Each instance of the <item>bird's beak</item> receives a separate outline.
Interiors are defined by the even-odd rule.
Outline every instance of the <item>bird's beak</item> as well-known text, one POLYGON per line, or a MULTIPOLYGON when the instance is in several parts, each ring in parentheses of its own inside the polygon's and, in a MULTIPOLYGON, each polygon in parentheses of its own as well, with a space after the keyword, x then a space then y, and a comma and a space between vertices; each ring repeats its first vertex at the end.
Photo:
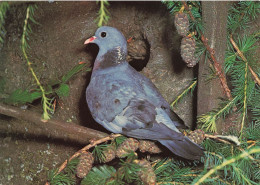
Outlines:
POLYGON ((91 37, 84 42, 85 45, 91 43, 95 42, 93 41, 98 37, 92 36, 94 37, 91 37))

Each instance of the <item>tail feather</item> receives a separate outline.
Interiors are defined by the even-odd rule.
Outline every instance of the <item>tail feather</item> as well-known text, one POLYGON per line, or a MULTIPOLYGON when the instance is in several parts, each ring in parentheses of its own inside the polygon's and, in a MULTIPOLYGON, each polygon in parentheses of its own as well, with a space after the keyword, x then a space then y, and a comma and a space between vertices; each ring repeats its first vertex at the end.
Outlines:
POLYGON ((201 159, 199 158, 204 155, 203 148, 198 145, 195 143, 189 140, 190 139, 184 136, 183 140, 159 140, 159 142, 165 146, 175 154, 181 157, 191 160, 201 159))

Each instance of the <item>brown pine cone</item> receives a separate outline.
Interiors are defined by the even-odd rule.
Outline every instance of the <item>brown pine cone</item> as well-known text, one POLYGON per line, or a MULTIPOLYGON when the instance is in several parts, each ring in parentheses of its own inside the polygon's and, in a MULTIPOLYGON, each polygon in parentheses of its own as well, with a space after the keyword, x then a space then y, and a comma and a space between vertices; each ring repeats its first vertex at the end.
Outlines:
POLYGON ((189 30, 189 20, 187 14, 182 12, 178 12, 175 16, 174 23, 178 33, 179 34, 182 36, 186 36, 188 34, 189 30))
POLYGON ((142 170, 138 172, 138 175, 143 183, 146 185, 155 185, 156 183, 156 176, 150 163, 150 162, 145 159, 141 159, 143 160, 135 160, 134 162, 142 167, 142 170))
POLYGON ((114 145, 110 145, 110 147, 109 145, 103 153, 104 157, 103 162, 106 163, 111 161, 115 158, 116 154, 116 149, 114 145))
POLYGON ((77 166, 76 173, 79 178, 84 178, 89 172, 92 168, 94 160, 94 159, 91 153, 89 152, 83 152, 80 156, 79 158, 80 160, 77 166))
POLYGON ((190 63, 187 64, 187 67, 194 67, 197 63, 197 58, 195 57, 193 57, 190 63))
POLYGON ((189 64, 190 63, 194 63, 195 55, 196 46, 196 42, 194 38, 186 36, 185 38, 184 36, 181 42, 181 55, 185 63, 189 64))
POLYGON ((189 138, 189 139, 198 144, 200 144, 204 141, 205 137, 205 135, 204 131, 200 129, 196 129, 196 130, 190 132, 188 136, 189 138))
POLYGON ((154 143, 156 142, 145 140, 140 140, 139 143, 139 150, 142 152, 148 152, 153 154, 160 153, 161 151, 161 149, 154 143))
POLYGON ((138 148, 139 144, 138 140, 132 138, 128 138, 117 148, 116 152, 116 156, 120 158, 123 158, 126 153, 127 155, 130 151, 134 151, 135 152, 138 148))

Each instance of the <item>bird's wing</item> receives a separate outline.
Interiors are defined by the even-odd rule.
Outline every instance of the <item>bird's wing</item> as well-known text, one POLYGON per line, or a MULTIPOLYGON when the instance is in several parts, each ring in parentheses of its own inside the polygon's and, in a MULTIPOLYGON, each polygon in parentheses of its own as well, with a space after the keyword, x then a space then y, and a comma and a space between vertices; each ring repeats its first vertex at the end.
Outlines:
POLYGON ((159 140, 162 139, 171 139, 182 140, 183 136, 175 126, 173 127, 172 121, 164 111, 163 109, 156 107, 147 100, 144 99, 132 98, 129 103, 120 114, 116 116, 112 123, 117 126, 121 127, 121 133, 122 133, 128 136, 143 139, 159 140))
POLYGON ((138 72, 130 66, 129 67, 129 71, 131 71, 131 73, 135 75, 134 78, 135 79, 139 80, 145 93, 147 99, 151 101, 153 101, 153 103, 158 105, 158 107, 161 107, 168 115, 172 121, 171 124, 173 124, 178 128, 187 128, 184 123, 182 119, 174 112, 172 111, 170 106, 168 102, 166 101, 158 90, 156 86, 153 84, 151 80, 147 78, 142 74, 138 72))

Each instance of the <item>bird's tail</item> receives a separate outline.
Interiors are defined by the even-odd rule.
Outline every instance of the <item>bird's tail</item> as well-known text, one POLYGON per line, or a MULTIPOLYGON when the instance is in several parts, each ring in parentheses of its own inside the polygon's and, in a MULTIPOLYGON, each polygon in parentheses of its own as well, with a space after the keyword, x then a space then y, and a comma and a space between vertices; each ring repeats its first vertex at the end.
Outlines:
POLYGON ((203 148, 198 145, 190 140, 188 137, 184 136, 183 140, 159 140, 159 142, 165 146, 171 151, 175 154, 181 157, 191 160, 199 160, 201 156, 203 156, 204 155, 203 148))

